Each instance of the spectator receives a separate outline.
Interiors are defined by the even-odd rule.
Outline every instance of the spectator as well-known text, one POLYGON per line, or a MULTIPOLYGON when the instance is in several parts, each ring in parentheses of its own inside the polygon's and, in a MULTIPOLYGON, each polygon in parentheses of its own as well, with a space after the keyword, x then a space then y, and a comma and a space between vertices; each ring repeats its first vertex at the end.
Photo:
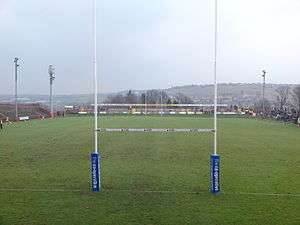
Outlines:
POLYGON ((0 124, 0 128, 2 131, 3 127, 3 123, 1 119, 0 124))

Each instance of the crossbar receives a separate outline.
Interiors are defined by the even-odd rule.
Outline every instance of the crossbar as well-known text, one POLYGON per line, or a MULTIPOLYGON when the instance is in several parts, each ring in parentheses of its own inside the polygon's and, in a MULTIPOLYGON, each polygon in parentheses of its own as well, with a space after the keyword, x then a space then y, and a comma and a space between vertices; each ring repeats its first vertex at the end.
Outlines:
MULTIPOLYGON (((212 107, 215 105, 213 104, 116 104, 104 103, 100 103, 102 104, 98 104, 98 106, 105 107, 114 107, 112 106, 121 107, 142 107, 146 106, 151 107, 163 106, 168 107, 212 107)), ((228 107, 228 104, 219 104, 216 106, 221 107, 228 107)), ((93 103, 92 105, 94 105, 93 103)))
POLYGON ((197 128, 100 128, 95 131, 102 132, 102 133, 105 132, 144 132, 148 133, 153 132, 167 133, 172 132, 181 132, 188 133, 186 132, 195 133, 214 133, 214 129, 204 128, 201 129, 197 128))

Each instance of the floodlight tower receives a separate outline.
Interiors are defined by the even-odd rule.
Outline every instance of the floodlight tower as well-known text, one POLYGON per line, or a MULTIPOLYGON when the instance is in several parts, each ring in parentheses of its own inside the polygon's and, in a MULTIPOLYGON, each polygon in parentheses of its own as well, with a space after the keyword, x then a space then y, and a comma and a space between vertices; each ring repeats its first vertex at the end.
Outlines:
POLYGON ((217 124, 217 115, 218 93, 217 73, 217 69, 218 43, 218 0, 215 0, 215 16, 214 37, 214 57, 213 61, 214 67, 214 148, 213 153, 210 158, 211 164, 210 162, 211 170, 211 193, 215 194, 219 194, 220 192, 220 157, 217 153, 217 133, 218 129, 217 124))
POLYGON ((18 92, 17 88, 18 76, 18 69, 19 65, 18 62, 19 58, 16 57, 14 60, 15 68, 15 120, 18 121, 18 92))
POLYGON ((147 91, 145 91, 145 101, 144 99, 145 107, 145 117, 147 114, 147 91))
POLYGON ((266 76, 266 72, 265 70, 261 71, 264 73, 262 74, 263 80, 263 88, 262 92, 263 92, 262 96, 263 94, 262 99, 262 104, 263 118, 265 115, 265 87, 266 81, 265 83, 266 76))
POLYGON ((55 69, 53 65, 49 65, 48 70, 50 82, 50 106, 51 118, 54 118, 53 103, 53 84, 55 77, 55 69))
POLYGON ((163 114, 163 89, 161 89, 160 103, 161 105, 161 113, 160 113, 162 118, 163 114))

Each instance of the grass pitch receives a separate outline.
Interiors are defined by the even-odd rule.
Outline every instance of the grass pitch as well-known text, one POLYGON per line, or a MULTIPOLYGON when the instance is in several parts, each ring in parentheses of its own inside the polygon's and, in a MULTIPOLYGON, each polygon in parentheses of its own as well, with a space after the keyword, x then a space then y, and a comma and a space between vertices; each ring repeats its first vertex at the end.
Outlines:
MULTIPOLYGON (((158 224, 165 225, 202 224, 275 225, 300 224, 300 172, 299 160, 300 156, 300 131, 297 127, 276 122, 228 118, 219 119, 220 128, 219 145, 218 149, 221 156, 221 188, 223 193, 217 197, 209 193, 209 157, 213 147, 213 138, 211 134, 165 133, 106 133, 100 135, 100 147, 102 154, 102 182, 103 192, 95 194, 90 191, 90 154, 93 150, 93 119, 86 117, 73 117, 61 119, 40 121, 33 121, 11 125, 0 132, 0 225, 36 224, 41 225, 84 224, 91 225, 98 224, 127 225, 158 224)), ((190 117, 141 117, 114 116, 101 118, 100 127, 185 128, 212 128, 212 118, 190 117)))

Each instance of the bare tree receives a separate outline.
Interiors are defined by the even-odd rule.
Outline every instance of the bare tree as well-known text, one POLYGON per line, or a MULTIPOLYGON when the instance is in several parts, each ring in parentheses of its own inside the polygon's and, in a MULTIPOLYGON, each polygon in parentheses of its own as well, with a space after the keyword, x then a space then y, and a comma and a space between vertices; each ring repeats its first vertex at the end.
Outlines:
POLYGON ((290 91, 290 87, 286 85, 287 86, 282 86, 278 87, 275 91, 277 92, 277 99, 280 109, 283 109, 285 105, 286 106, 289 96, 290 91))
POLYGON ((126 103, 127 104, 133 104, 140 103, 145 104, 145 103, 149 104, 153 104, 166 103, 170 101, 170 98, 166 92, 161 90, 149 90, 145 93, 139 94, 139 95, 134 92, 135 91, 130 90, 124 95, 120 93, 112 95, 110 95, 106 98, 105 103, 122 104, 126 103))
POLYGON ((164 104, 168 103, 170 99, 170 98, 167 93, 166 91, 161 91, 161 103, 164 104))
POLYGON ((131 90, 129 90, 125 97, 125 103, 130 104, 134 104, 138 102, 138 96, 131 90))
POLYGON ((255 111, 255 112, 260 113, 264 112, 263 111, 263 108, 265 108, 265 112, 267 113, 271 111, 271 104, 266 98, 263 102, 263 100, 259 100, 254 103, 253 107, 255 111))
POLYGON ((106 98, 105 103, 116 104, 120 104, 125 103, 125 97, 121 94, 116 94, 114 95, 110 95, 106 98))
POLYGON ((294 89, 293 91, 294 103, 295 106, 297 111, 297 115, 300 116, 300 85, 297 85, 294 89))
POLYGON ((192 104, 194 103, 192 99, 188 96, 182 93, 177 93, 175 97, 175 98, 179 104, 192 104))
POLYGON ((168 98, 168 96, 166 92, 165 91, 157 90, 148 90, 145 95, 145 100, 147 104, 159 104, 161 101, 162 99, 162 102, 166 102, 168 98))
POLYGON ((144 104, 146 104, 146 93, 142 93, 140 96, 140 98, 139 103, 144 104))

